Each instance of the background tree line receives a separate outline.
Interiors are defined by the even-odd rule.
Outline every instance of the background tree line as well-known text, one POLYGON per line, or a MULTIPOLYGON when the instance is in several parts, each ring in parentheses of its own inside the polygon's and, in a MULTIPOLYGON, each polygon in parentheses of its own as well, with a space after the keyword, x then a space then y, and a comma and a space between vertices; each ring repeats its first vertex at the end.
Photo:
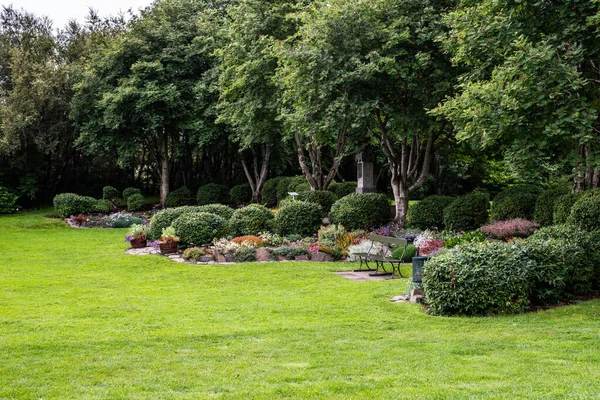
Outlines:
POLYGON ((122 16, 103 18, 92 11, 83 25, 74 21, 57 30, 48 19, 6 6, 0 14, 0 184, 14 190, 23 205, 47 203, 56 192, 69 191, 97 195, 103 185, 137 186, 160 194, 163 205, 169 191, 181 186, 193 189, 207 182, 249 183, 256 202, 268 177, 303 174, 313 190, 326 190, 334 180, 354 180, 353 153, 367 149, 376 155, 380 190, 394 195, 398 222, 403 222, 409 200, 425 193, 458 194, 480 186, 495 191, 507 184, 519 182, 550 184, 563 180, 576 190, 597 187, 600 179, 598 110, 600 81, 598 26, 600 21, 598 1, 384 0, 331 1, 281 0, 159 0, 128 21, 122 16))

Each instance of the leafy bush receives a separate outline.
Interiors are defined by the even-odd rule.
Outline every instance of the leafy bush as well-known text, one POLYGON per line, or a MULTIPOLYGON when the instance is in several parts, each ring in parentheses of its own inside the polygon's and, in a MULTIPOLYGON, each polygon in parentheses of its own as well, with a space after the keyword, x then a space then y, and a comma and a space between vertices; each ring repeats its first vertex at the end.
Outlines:
POLYGON ((317 232, 322 222, 322 209, 320 205, 314 203, 303 201, 290 201, 284 203, 279 210, 275 219, 276 225, 278 230, 281 235, 296 234, 304 236, 311 236, 317 232))
POLYGON ((346 196, 351 194, 356 193, 357 183, 352 181, 339 183, 334 181, 330 184, 329 189, 331 191, 340 199, 346 196))
POLYGON ((293 180, 291 177, 281 177, 277 182, 277 202, 279 202, 290 197, 288 193, 291 191, 289 187, 292 184, 293 180))
POLYGON ((111 186, 105 186, 103 189, 103 194, 102 199, 114 202, 119 198, 120 194, 120 192, 115 188, 111 186))
POLYGON ((135 194, 141 194, 141 190, 136 188, 130 187, 125 189, 124 189, 122 194, 123 194, 122 198, 125 200, 126 200, 131 196, 135 194))
POLYGON ((444 211, 444 224, 448 230, 458 232, 464 232, 477 229, 488 221, 489 195, 483 192, 475 191, 476 192, 456 198, 444 211))
POLYGON ((72 193, 62 193, 54 197, 53 202, 57 215, 62 218, 66 218, 75 215, 87 213, 93 210, 96 204, 96 199, 92 198, 93 197, 82 196, 72 193))
POLYGON ((305 248, 294 246, 283 246, 270 250, 271 254, 278 257, 283 257, 288 260, 294 260, 296 257, 306 255, 309 253, 305 248))
POLYGON ((181 187, 177 189, 168 193, 166 200, 166 207, 178 207, 188 205, 192 203, 192 196, 191 192, 187 187, 181 187))
POLYGON ((508 220, 518 218, 532 220, 534 216, 535 207, 537 199, 541 192, 540 187, 529 185, 520 185, 507 188, 498 194, 493 200, 491 211, 491 221, 504 220, 508 220))
POLYGON ((600 230, 600 196, 584 196, 575 203, 571 209, 570 215, 568 219, 568 222, 586 231, 590 232, 600 230))
POLYGON ((390 219, 390 205, 386 196, 382 194, 371 193, 365 194, 358 194, 354 193, 340 199, 335 202, 329 214, 329 217, 332 223, 341 224, 348 229, 365 229, 386 224, 390 219))
POLYGON ((218 239, 227 236, 229 227, 226 220, 215 214, 203 212, 197 213, 184 213, 173 221, 172 225, 175 229, 176 235, 180 237, 180 242, 185 246, 190 246, 194 245, 207 244, 211 243, 214 239, 218 239))
POLYGON ((529 259, 525 251, 516 245, 497 242, 461 246, 445 254, 433 258, 425 263, 423 270, 423 285, 431 313, 441 315, 480 315, 504 313, 517 313, 525 311, 528 304, 528 291, 529 287, 528 274, 535 262, 529 259))
POLYGON ((220 204, 208 204, 206 205, 199 206, 191 208, 198 212, 205 212, 212 213, 218 215, 226 220, 230 220, 234 212, 232 208, 226 205, 220 204))
POLYGON ((455 199, 448 196, 430 196, 409 207, 406 218, 409 225, 413 227, 425 230, 426 229, 443 229, 444 225, 444 209, 455 199))
MULTIPOLYGON (((277 206, 278 202, 278 186, 280 182, 284 179, 280 177, 276 177, 271 179, 267 180, 263 186, 261 193, 261 200, 262 204, 268 207, 273 207, 277 206)), ((285 186, 287 190, 287 183, 285 186)))
POLYGON ((298 175, 300 176, 296 176, 289 178, 288 189, 288 191, 293 192, 299 192, 303 191, 310 190, 310 186, 305 176, 303 175, 298 175))
POLYGON ((568 190, 564 188, 560 188, 558 189, 551 189, 543 191, 538 197, 535 205, 534 218, 533 220, 542 226, 549 226, 553 224, 553 219, 555 204, 558 198, 566 194, 568 194, 568 190))
POLYGON ((479 229, 473 231, 467 232, 461 235, 446 239, 444 242, 444 246, 450 249, 455 247, 459 245, 475 243, 480 243, 485 242, 487 238, 485 234, 479 229))
POLYGON ((304 183, 296 185, 295 189, 294 191, 298 193, 308 192, 312 190, 310 184, 306 182, 304 182, 304 183))
POLYGON ((206 249, 197 247, 192 247, 184 250, 182 254, 182 258, 186 260, 193 260, 191 259, 198 261, 203 256, 207 254, 207 253, 206 249))
POLYGON ((412 259, 416 254, 418 250, 415 246, 409 245, 406 248, 402 247, 398 247, 393 250, 392 254, 392 258, 396 259, 400 259, 405 262, 410 262, 412 259))
POLYGON ((235 251, 233 255, 236 262, 242 263, 247 262, 255 262, 256 260, 256 250, 253 248, 245 247, 241 247, 235 251))
POLYGON ((200 187, 198 190, 196 200, 199 205, 204 205, 218 203, 227 203, 228 190, 226 186, 214 183, 210 183, 200 187))
POLYGON ((143 208, 145 204, 145 199, 143 195, 139 194, 133 194, 127 198, 127 209, 130 211, 135 211, 139 210, 143 208))
POLYGON ((92 211, 102 213, 109 213, 113 210, 114 206, 112 202, 109 200, 102 199, 100 200, 96 200, 94 204, 93 209, 92 211))
POLYGON ((305 201, 316 204, 320 205, 322 208, 322 216, 325 217, 330 211, 332 206, 335 202, 337 200, 337 196, 332 192, 325 190, 319 191, 307 191, 299 193, 297 199, 301 201, 305 201))
POLYGON ((561 196, 556 199, 554 204, 553 215, 553 224, 566 224, 572 210, 571 209, 573 206, 581 196, 581 193, 570 193, 561 196))
POLYGON ((149 239, 153 240, 157 240, 161 235, 163 229, 169 227, 173 222, 176 219, 185 213, 199 212, 197 207, 184 206, 183 207, 164 209, 158 212, 151 218, 148 231, 148 235, 149 239))
POLYGON ((13 213, 16 209, 16 202, 18 197, 10 192, 7 188, 0 186, 0 214, 9 213, 13 213))
POLYGON ((233 233, 237 236, 250 235, 257 235, 265 231, 270 231, 272 228, 272 221, 274 217, 273 213, 264 206, 256 204, 250 204, 248 206, 235 210, 231 218, 231 224, 233 233))
MULTIPOLYGON (((134 225, 144 224, 141 218, 130 215, 120 215, 113 218, 106 218, 104 219, 108 224, 111 228, 128 228, 134 225)), ((160 231, 159 234, 160 237, 160 231)))
POLYGON ((525 238, 531 236, 540 227, 537 223, 520 218, 504 221, 495 221, 481 227, 481 231, 490 237, 495 239, 504 240, 510 238, 525 238))
POLYGON ((252 190, 249 184, 240 184, 240 185, 233 186, 229 192, 229 197, 232 203, 239 204, 245 204, 249 203, 252 199, 252 190))

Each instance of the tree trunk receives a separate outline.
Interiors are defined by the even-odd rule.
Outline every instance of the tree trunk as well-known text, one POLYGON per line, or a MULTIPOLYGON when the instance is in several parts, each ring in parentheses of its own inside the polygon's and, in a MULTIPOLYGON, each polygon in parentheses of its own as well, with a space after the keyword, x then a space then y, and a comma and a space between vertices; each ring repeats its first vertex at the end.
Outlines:
POLYGON ((403 227, 404 226, 406 214, 408 210, 409 202, 409 198, 408 187, 402 183, 402 180, 397 178, 392 178, 391 183, 393 193, 395 201, 395 215, 393 221, 397 224, 403 227))
POLYGON ((168 139, 167 134, 165 129, 162 129, 162 131, 158 133, 158 143, 159 147, 158 151, 159 155, 160 171, 161 182, 160 189, 160 204, 163 209, 166 205, 166 201, 169 191, 169 176, 170 172, 168 152, 168 139))
POLYGON ((346 133, 345 128, 341 128, 338 132, 335 154, 332 164, 327 175, 323 175, 321 156, 321 149, 313 142, 309 143, 308 150, 312 168, 309 168, 305 161, 304 150, 304 146, 299 134, 295 135, 298 160, 302 171, 312 190, 327 190, 337 173, 346 150, 346 133))
POLYGON ((252 149, 253 157, 253 171, 251 172, 249 167, 242 154, 241 161, 243 169, 252 191, 252 203, 259 203, 261 199, 261 192, 267 177, 271 152, 271 148, 266 145, 261 145, 261 155, 262 157, 260 170, 257 164, 259 164, 258 155, 254 149, 252 149))

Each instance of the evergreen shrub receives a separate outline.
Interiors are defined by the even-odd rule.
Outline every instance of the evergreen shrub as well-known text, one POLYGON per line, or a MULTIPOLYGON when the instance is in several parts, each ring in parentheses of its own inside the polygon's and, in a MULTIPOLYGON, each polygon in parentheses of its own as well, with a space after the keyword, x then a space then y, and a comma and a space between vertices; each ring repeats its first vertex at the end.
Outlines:
POLYGON ((126 200, 132 195, 137 194, 141 194, 141 190, 136 188, 130 187, 123 190, 122 197, 125 201, 126 200))
POLYGON ((387 197, 385 195, 376 193, 360 194, 355 193, 346 196, 336 201, 333 205, 328 217, 332 223, 343 225, 347 230, 364 229, 381 226, 389 222, 391 207, 387 197))
POLYGON ((119 198, 121 193, 115 188, 111 186, 105 186, 103 189, 103 194, 102 199, 114 202, 119 198))
POLYGON ((301 201, 308 201, 308 202, 320 205, 322 209, 323 217, 329 214, 331 208, 337 199, 337 196, 333 192, 325 190, 317 190, 313 191, 309 191, 298 193, 297 199, 301 201))
POLYGON ((289 201, 284 203, 279 210, 275 219, 276 225, 278 230, 281 235, 297 234, 303 236, 311 236, 317 232, 322 222, 322 207, 318 204, 305 201, 289 201))
POLYGON ((127 209, 130 211, 137 211, 143 208, 145 204, 145 199, 143 195, 138 193, 139 194, 134 194, 128 197, 127 200, 127 209))
POLYGON ((67 218, 72 216, 90 212, 94 210, 97 200, 91 197, 78 195, 73 193, 63 193, 55 196, 53 200, 54 207, 57 215, 62 218, 67 218))
POLYGON ((498 194, 493 200, 491 210, 491 221, 503 221, 517 218, 521 218, 529 220, 533 220, 537 199, 542 191, 539 187, 531 185, 519 185, 507 188, 498 194))
POLYGON ((248 206, 235 210, 231 218, 231 224, 232 232, 235 236, 256 235, 262 232, 271 231, 273 227, 274 214, 264 206, 256 204, 250 204, 248 206))
POLYGON ((600 196, 583 196, 572 206, 568 221, 569 223, 589 232, 600 230, 600 196))
POLYGON ((558 198, 568 193, 568 189, 564 188, 560 188, 556 189, 551 189, 543 191, 539 196, 536 201, 534 215, 534 221, 543 226, 549 226, 553 224, 553 219, 555 204, 558 198))
POLYGON ((456 232, 465 232, 477 229, 488 221, 489 197, 487 193, 479 191, 474 192, 457 198, 450 203, 444 211, 444 224, 447 229, 456 232))
POLYGON ((429 229, 433 229, 442 230, 444 227, 444 210, 454 199, 453 197, 445 196, 429 196, 409 207, 406 218, 408 225, 422 230, 429 229))
POLYGON ((196 199, 198 204, 201 205, 220 203, 222 204, 227 202, 228 190, 226 186, 219 184, 214 183, 210 183, 200 187, 198 190, 196 199))
POLYGON ((14 212, 16 209, 16 202, 19 197, 10 192, 7 188, 0 186, 0 214, 5 214, 14 212))
POLYGON ((229 228, 227 221, 218 215, 204 212, 196 212, 192 213, 184 213, 172 222, 172 226, 175 230, 176 235, 178 236, 182 245, 186 247, 197 245, 210 244, 214 239, 218 239, 227 236, 229 228))
POLYGON ((229 197, 232 203, 237 204, 247 204, 251 202, 252 198, 252 190, 249 184, 241 184, 239 185, 233 186, 229 192, 229 197))
POLYGON ((184 186, 172 191, 168 193, 166 200, 166 207, 177 207, 184 206, 192 204, 192 196, 191 192, 188 188, 184 186))

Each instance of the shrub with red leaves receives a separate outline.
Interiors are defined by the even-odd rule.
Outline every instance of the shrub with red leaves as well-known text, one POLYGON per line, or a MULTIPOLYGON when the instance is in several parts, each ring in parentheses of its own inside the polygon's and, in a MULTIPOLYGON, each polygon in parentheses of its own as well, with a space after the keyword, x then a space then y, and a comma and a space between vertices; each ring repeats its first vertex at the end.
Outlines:
POLYGON ((232 239, 232 242, 239 244, 245 244, 256 248, 265 246, 264 245, 264 241, 262 238, 252 235, 248 235, 246 236, 242 236, 232 239))
POLYGON ((504 221, 496 221, 487 225, 482 226, 481 229, 486 235, 493 238, 503 240, 519 237, 523 238, 531 236, 536 230, 540 228, 540 225, 534 222, 522 218, 513 219, 504 221))
POLYGON ((438 239, 435 239, 431 240, 427 240, 423 246, 419 248, 419 254, 422 256, 432 256, 437 255, 440 250, 444 248, 444 242, 438 239))

